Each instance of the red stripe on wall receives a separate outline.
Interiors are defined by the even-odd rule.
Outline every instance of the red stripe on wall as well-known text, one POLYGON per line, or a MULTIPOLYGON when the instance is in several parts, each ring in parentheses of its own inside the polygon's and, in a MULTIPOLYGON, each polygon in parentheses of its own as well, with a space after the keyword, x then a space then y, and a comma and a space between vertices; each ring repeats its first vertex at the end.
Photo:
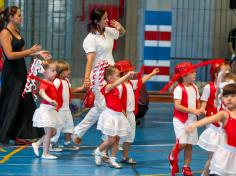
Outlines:
POLYGON ((157 75, 159 74, 160 75, 169 75, 170 73, 170 67, 165 67, 151 66, 144 66, 144 74, 148 74, 152 72, 154 68, 155 70, 156 67, 159 68, 160 71, 159 72, 157 75))
POLYGON ((145 31, 145 40, 159 40, 170 41, 171 39, 171 32, 167 32, 151 31, 145 31))

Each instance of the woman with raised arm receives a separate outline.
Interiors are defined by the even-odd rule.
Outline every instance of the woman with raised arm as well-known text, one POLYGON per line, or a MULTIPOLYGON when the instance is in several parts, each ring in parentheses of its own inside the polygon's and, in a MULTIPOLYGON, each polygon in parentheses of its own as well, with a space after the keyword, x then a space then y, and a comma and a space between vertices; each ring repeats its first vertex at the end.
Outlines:
MULTIPOLYGON (((105 59, 109 65, 114 65, 114 59, 112 55, 112 52, 114 41, 125 34, 125 30, 120 23, 114 20, 110 20, 110 25, 113 27, 108 27, 108 13, 104 9, 98 8, 94 8, 90 15, 90 22, 88 25, 88 34, 84 40, 83 45, 84 50, 86 54, 87 60, 85 73, 84 80, 84 87, 89 89, 91 82, 91 73, 96 65, 105 59)), ((74 143, 80 143, 81 139, 88 129, 95 123, 96 123, 100 114, 105 108, 105 100, 103 96, 100 91, 98 80, 95 80, 95 84, 93 88, 93 91, 95 95, 95 106, 91 109, 83 120, 75 127, 74 132, 74 143)))

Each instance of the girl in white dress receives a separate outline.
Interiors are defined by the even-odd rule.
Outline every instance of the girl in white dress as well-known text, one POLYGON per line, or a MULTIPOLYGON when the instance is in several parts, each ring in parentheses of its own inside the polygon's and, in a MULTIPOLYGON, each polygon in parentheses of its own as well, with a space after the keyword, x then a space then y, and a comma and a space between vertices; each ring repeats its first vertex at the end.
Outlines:
POLYGON ((121 102, 122 87, 120 84, 133 75, 133 72, 129 72, 124 76, 120 78, 120 72, 116 67, 112 66, 108 66, 105 70, 104 74, 104 78, 107 83, 101 90, 102 93, 105 97, 106 103, 106 108, 101 114, 98 121, 97 129, 101 131, 107 138, 95 151, 95 162, 98 166, 102 164, 103 151, 111 147, 112 148, 111 157, 109 158, 110 166, 116 168, 121 168, 122 166, 116 162, 116 156, 118 148, 119 140, 120 137, 124 137, 128 135, 130 126, 121 102))
POLYGON ((210 164, 210 174, 213 174, 223 176, 235 176, 236 174, 236 139, 236 132, 235 128, 236 124, 236 83, 226 85, 223 89, 222 100, 226 106, 227 110, 222 110, 216 114, 209 117, 196 122, 187 126, 186 131, 187 132, 191 132, 197 128, 211 123, 217 122, 219 121, 223 123, 223 127, 225 131, 226 137, 225 141, 221 144, 220 145, 214 153, 210 164))
POLYGON ((59 121, 57 109, 58 109, 58 105, 57 98, 58 100, 56 87, 54 86, 53 81, 55 79, 56 73, 56 63, 51 60, 46 60, 48 61, 43 61, 42 65, 45 71, 43 74, 44 78, 45 79, 41 81, 39 89, 39 94, 42 99, 40 106, 35 112, 33 118, 33 126, 36 127, 40 128, 44 128, 45 133, 43 137, 36 142, 32 144, 33 150, 36 156, 39 157, 39 147, 43 142, 43 153, 41 157, 41 158, 46 159, 57 159, 57 157, 52 155, 48 153, 50 143, 50 139, 56 134, 56 128, 61 122, 59 121))

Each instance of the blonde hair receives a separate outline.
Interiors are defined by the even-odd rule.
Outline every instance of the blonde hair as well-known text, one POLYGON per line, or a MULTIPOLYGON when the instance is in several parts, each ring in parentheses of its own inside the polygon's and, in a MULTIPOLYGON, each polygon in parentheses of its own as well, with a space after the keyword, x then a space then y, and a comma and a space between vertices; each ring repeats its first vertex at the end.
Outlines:
POLYGON ((225 75, 223 79, 224 81, 229 80, 233 80, 236 84, 236 74, 234 73, 229 73, 225 74, 225 75))
POLYGON ((44 70, 48 69, 50 65, 55 64, 55 61, 50 59, 51 60, 43 60, 42 62, 42 66, 44 69, 44 70))
POLYGON ((60 77, 60 76, 63 71, 67 71, 71 68, 70 67, 69 63, 63 60, 57 60, 56 63, 56 70, 57 74, 56 77, 60 77))

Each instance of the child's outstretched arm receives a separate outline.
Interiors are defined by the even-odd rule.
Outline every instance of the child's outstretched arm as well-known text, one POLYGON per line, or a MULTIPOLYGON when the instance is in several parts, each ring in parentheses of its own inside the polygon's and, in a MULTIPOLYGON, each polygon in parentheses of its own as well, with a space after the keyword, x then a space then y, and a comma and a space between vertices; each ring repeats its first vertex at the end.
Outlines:
POLYGON ((82 92, 86 90, 84 86, 79 86, 81 87, 75 87, 71 88, 71 92, 74 93, 82 92))
POLYGON ((57 107, 57 102, 54 100, 53 100, 46 94, 44 89, 40 89, 39 92, 39 94, 43 99, 51 104, 52 104, 52 105, 57 107))
POLYGON ((152 77, 158 73, 159 73, 159 69, 157 68, 155 68, 150 74, 143 76, 142 81, 142 83, 144 83, 150 79, 152 78, 150 77, 152 77))
POLYGON ((197 128, 208 124, 216 122, 221 121, 224 123, 228 116, 228 113, 224 111, 221 111, 216 114, 206 118, 200 120, 195 122, 195 123, 188 125, 186 129, 186 132, 190 132, 194 131, 197 128))
POLYGON ((131 77, 134 77, 132 76, 136 73, 132 71, 128 72, 127 74, 120 78, 118 80, 111 84, 108 84, 105 89, 106 92, 109 92, 110 91, 119 85, 126 80, 131 77))

